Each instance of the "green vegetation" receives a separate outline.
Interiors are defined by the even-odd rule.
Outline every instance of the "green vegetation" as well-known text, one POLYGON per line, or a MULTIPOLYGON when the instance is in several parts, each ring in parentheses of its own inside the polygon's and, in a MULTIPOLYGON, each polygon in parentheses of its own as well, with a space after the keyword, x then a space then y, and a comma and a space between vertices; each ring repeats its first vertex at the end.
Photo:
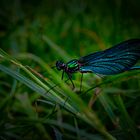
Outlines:
POLYGON ((9 140, 13 139, 20 140, 28 140, 32 139, 37 140, 99 140, 139 140, 140 138, 140 80, 140 71, 138 70, 127 72, 113 76, 103 77, 102 78, 92 73, 84 74, 83 84, 81 93, 79 92, 80 86, 80 80, 81 74, 77 73, 73 75, 73 81, 76 87, 73 91, 70 81, 64 82, 68 79, 65 74, 63 82, 61 79, 61 72, 52 68, 57 60, 62 60, 66 62, 72 59, 80 57, 96 51, 103 50, 112 46, 122 41, 132 38, 140 38, 139 0, 130 2, 118 0, 113 1, 109 0, 88 1, 80 0, 75 1, 53 0, 30 1, 14 0, 12 2, 9 0, 2 0, 0 6, 0 83, 0 140, 9 140))

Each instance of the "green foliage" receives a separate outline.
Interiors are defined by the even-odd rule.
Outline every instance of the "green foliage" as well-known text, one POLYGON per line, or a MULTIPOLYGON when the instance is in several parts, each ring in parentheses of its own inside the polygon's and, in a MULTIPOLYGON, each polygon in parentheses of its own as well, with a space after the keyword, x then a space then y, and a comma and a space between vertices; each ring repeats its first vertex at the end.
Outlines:
POLYGON ((29 139, 66 140, 64 139, 87 140, 116 140, 114 139, 123 140, 139 140, 140 136, 139 132, 140 128, 140 78, 139 70, 128 72, 113 76, 104 77, 100 78, 94 74, 89 73, 84 75, 82 93, 79 92, 81 75, 77 73, 73 75, 73 81, 76 87, 73 91, 70 81, 65 82, 67 76, 61 81, 61 73, 52 68, 57 60, 62 60, 66 62, 72 59, 91 53, 95 51, 102 50, 129 38, 137 38, 140 36, 139 29, 140 20, 138 15, 140 2, 138 0, 129 2, 119 0, 109 1, 111 0, 87 1, 65 1, 61 0, 55 1, 44 0, 38 1, 14 1, 12 2, 8 0, 0 3, 0 13, 1 17, 0 22, 0 40, 1 44, 0 53, 0 114, 0 139, 29 139))

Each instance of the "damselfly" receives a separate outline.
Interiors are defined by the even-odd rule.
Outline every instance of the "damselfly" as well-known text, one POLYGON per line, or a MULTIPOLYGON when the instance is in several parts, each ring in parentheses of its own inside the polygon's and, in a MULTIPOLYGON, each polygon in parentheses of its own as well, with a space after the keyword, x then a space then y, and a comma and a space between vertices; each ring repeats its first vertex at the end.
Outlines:
MULTIPOLYGON (((134 66, 140 58, 140 39, 132 39, 123 42, 103 51, 96 52, 80 58, 81 59, 74 59, 66 63, 65 63, 62 61, 57 61, 56 64, 56 68, 63 71, 62 74, 62 80, 65 72, 66 73, 72 84, 74 89, 74 84, 72 80, 72 74, 76 72, 78 72, 82 73, 81 82, 81 86, 82 84, 83 73, 94 73, 100 75, 112 75, 121 73, 127 71, 136 69, 140 69, 140 66, 134 66)), ((80 85, 80 89, 81 91, 81 87, 80 85)))

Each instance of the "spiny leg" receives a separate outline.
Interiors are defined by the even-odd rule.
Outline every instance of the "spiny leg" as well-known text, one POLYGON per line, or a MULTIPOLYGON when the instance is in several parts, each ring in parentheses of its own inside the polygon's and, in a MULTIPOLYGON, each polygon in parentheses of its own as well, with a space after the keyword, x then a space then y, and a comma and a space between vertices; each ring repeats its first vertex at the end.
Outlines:
POLYGON ((63 109, 65 105, 69 98, 68 96, 66 99, 67 100, 65 100, 63 105, 62 107, 63 109))
MULTIPOLYGON (((72 76, 68 73, 67 72, 68 78, 65 82, 67 82, 69 79, 71 82, 74 90, 75 87, 74 84, 72 80, 72 76)), ((47 93, 51 90, 59 85, 60 84, 57 84, 51 88, 47 91, 47 93)), ((61 79, 63 80, 64 75, 65 71, 63 70, 61 79)))
POLYGON ((72 89, 76 88, 75 87, 75 86, 72 80, 72 76, 68 73, 67 74, 68 76, 70 81, 71 81, 73 88, 72 89))
POLYGON ((80 92, 81 94, 82 84, 83 78, 83 74, 82 72, 80 83, 80 92))
MULTIPOLYGON (((55 85, 49 89, 46 93, 48 93, 56 87, 60 85, 61 84, 57 84, 55 85)), ((67 78, 69 79, 65 80, 65 83, 69 80, 71 79, 67 78)))
POLYGON ((60 84, 57 84, 55 85, 49 89, 46 93, 48 93, 60 84))
POLYGON ((64 75, 65 71, 63 70, 61 79, 63 80, 64 75))

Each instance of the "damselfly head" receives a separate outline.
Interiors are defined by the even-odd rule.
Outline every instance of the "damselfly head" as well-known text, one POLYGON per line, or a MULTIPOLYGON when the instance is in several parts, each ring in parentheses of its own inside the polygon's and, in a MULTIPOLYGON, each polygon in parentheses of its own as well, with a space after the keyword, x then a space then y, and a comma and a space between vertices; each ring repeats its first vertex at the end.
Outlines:
POLYGON ((58 70, 66 69, 65 68, 65 63, 61 61, 57 61, 56 64, 57 71, 58 70))

